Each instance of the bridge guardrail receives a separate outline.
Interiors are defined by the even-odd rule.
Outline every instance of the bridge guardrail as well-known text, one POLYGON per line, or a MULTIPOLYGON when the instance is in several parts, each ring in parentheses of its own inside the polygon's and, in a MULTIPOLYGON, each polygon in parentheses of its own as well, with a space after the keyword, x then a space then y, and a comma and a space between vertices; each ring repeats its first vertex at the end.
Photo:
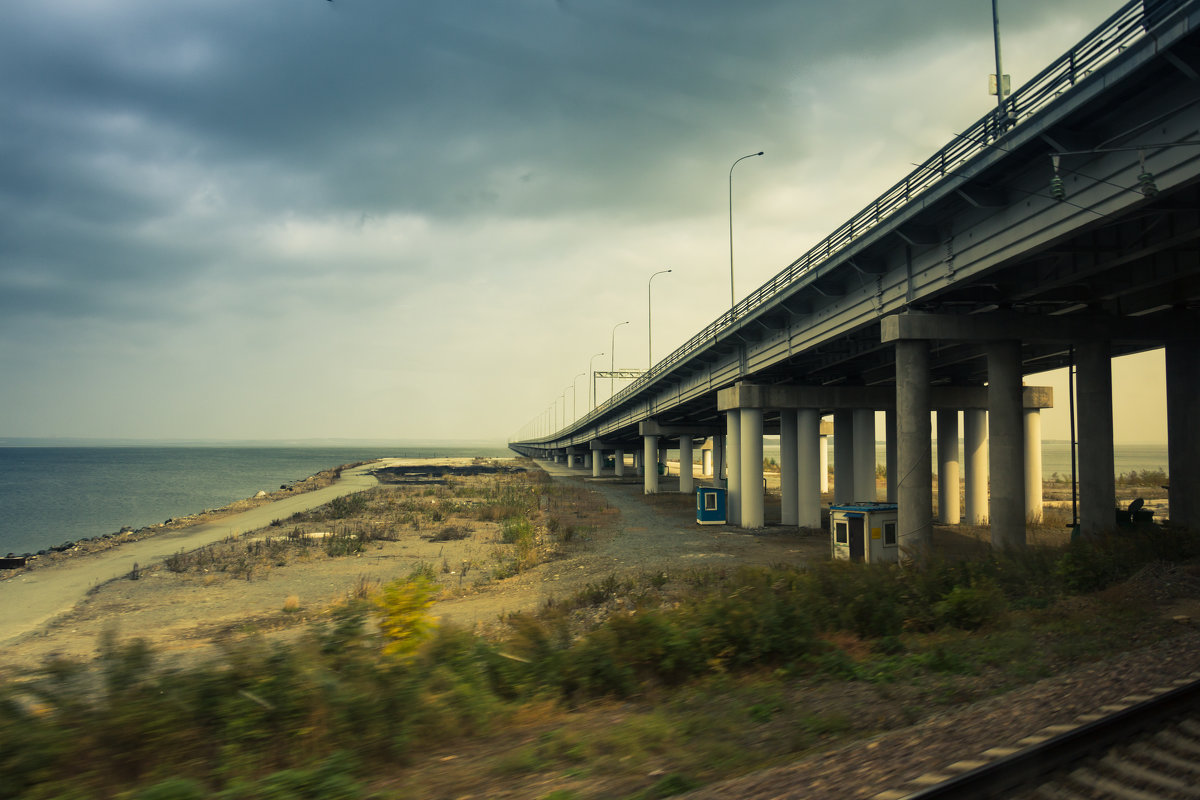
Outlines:
POLYGON ((990 149, 1012 128, 1027 121, 1135 42, 1149 35, 1149 29, 1163 21, 1167 15, 1199 0, 1130 0, 1076 45, 1011 94, 1001 108, 993 109, 799 258, 764 283, 621 391, 563 430, 544 438, 558 438, 569 430, 584 428, 605 414, 607 408, 620 404, 735 324, 738 320, 757 310, 805 274, 833 258, 847 246, 919 198, 972 159, 990 149))

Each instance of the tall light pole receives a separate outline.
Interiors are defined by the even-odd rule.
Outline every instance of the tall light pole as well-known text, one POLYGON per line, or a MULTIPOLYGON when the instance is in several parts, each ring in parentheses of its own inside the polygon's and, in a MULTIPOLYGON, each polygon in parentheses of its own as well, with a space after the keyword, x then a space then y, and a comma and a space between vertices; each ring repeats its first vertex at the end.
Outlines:
POLYGON ((593 410, 595 407, 595 390, 594 372, 592 366, 595 358, 602 356, 606 353, 601 352, 593 355, 589 361, 589 374, 591 377, 590 381, 591 385, 591 403, 593 410))
POLYGON ((998 0, 992 0, 992 9, 996 74, 996 83, 998 103, 998 108, 1002 115, 1005 105, 1000 40, 998 16, 998 0))
POLYGON ((573 411, 574 419, 578 419, 577 404, 577 390, 576 385, 578 377, 586 377, 586 373, 579 373, 574 377, 572 385, 573 399, 573 411))
POLYGON ((672 272, 671 268, 653 273, 648 280, 648 371, 653 368, 652 347, 652 315, 651 292, 651 285, 654 278, 659 275, 672 272))
POLYGON ((610 347, 610 401, 614 393, 614 378, 612 374, 615 370, 615 330, 622 325, 629 324, 629 321, 624 321, 613 326, 610 347))
POLYGON ((729 175, 729 231, 730 253, 731 309, 731 319, 736 305, 734 282, 733 219, 732 210, 732 180, 733 168, 742 160, 752 157, 765 155, 763 151, 758 152, 746 155, 741 157, 734 161, 730 168, 729 175))

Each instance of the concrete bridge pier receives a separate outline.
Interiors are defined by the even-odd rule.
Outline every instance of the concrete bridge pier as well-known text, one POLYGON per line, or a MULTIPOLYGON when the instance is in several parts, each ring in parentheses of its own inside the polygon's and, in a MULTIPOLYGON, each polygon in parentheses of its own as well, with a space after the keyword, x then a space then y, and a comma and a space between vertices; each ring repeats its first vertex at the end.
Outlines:
POLYGON ((898 471, 897 460, 898 456, 897 443, 897 416, 894 408, 887 408, 885 412, 885 442, 886 502, 893 503, 897 502, 897 481, 898 471))
POLYGON ((819 469, 820 473, 820 493, 829 493, 829 482, 828 441, 829 437, 826 433, 822 432, 820 436, 820 449, 819 453, 820 465, 819 469))
POLYGON ((644 477, 645 467, 644 465, 643 450, 635 450, 633 454, 635 473, 636 477, 644 477))
POLYGON ((992 548, 999 550, 1023 549, 1026 543, 1026 513, 1024 475, 1024 433, 1020 342, 1015 340, 994 341, 986 345, 988 375, 989 469, 991 480, 990 515, 992 548))
POLYGON ((1084 341, 1076 344, 1076 384, 1079 460, 1079 529, 1082 536, 1097 536, 1112 530, 1115 524, 1114 435, 1112 417, 1112 385, 1109 343, 1105 341, 1084 341))
POLYGON ((1195 408, 1196 398, 1200 396, 1200 343, 1193 341, 1168 341, 1165 348, 1166 393, 1168 430, 1169 518, 1173 526, 1200 531, 1200 427, 1195 408))
POLYGON ((988 480, 987 411, 983 408, 966 408, 963 413, 964 456, 963 461, 964 477, 965 521, 972 525, 982 525, 988 523, 988 480))
POLYGON ((853 425, 854 415, 853 410, 848 408, 839 408, 834 411, 834 475, 833 500, 835 504, 849 503, 854 501, 854 435, 853 425))
POLYGON ((656 434, 643 435, 643 447, 642 456, 644 487, 644 494, 654 494, 659 492, 659 476, 657 467, 658 457, 658 442, 659 438, 656 434))
POLYGON ((727 519, 730 524, 742 525, 741 506, 741 481, 742 477, 741 468, 741 434, 740 409, 731 409, 726 412, 727 424, 726 447, 727 469, 727 519))
POLYGON ((602 473, 602 469, 604 462, 605 454, 605 450, 598 450, 591 453, 592 465, 592 477, 600 477, 602 473))
POLYGON ((799 494, 800 486, 799 475, 797 411, 783 408, 780 412, 780 463, 781 525, 794 526, 798 524, 799 514, 799 494))
POLYGON ((625 468, 625 452, 623 448, 619 448, 614 451, 614 475, 617 477, 623 477, 625 468))
POLYGON ((690 494, 694 492, 693 442, 690 435, 685 434, 679 438, 679 461, 680 465, 679 490, 680 494, 690 494))
POLYGON ((716 434, 713 438, 712 461, 712 485, 716 488, 722 488, 725 484, 724 472, 725 458, 725 436, 716 434))
POLYGON ((809 528, 821 528, 821 505, 820 498, 822 475, 827 487, 827 436, 821 435, 821 418, 819 410, 814 408, 800 408, 795 411, 797 435, 797 525, 809 528))
POLYGON ((713 476, 713 454, 715 446, 715 436, 707 442, 701 451, 701 476, 707 478, 713 476))
POLYGON ((852 458, 853 490, 852 501, 876 502, 877 498, 876 470, 875 413, 874 408, 854 408, 853 413, 853 454, 852 458))
POLYGON ((959 430, 957 409, 940 409, 936 412, 937 426, 938 484, 938 520, 943 524, 958 524, 960 520, 959 489, 959 430))
POLYGON ((1041 409, 1025 407, 1024 411, 1025 481, 1026 517, 1029 522, 1039 524, 1043 521, 1043 485, 1041 423, 1041 409))
POLYGON ((927 560, 932 548, 932 490, 930 358, 928 340, 904 339, 895 342, 898 478, 897 487, 898 509, 897 526, 898 542, 902 560, 908 562, 927 560))
POLYGON ((759 408, 742 408, 740 414, 741 441, 740 439, 741 454, 740 458, 741 480, 740 520, 742 528, 755 529, 764 527, 763 445, 763 411, 759 408))

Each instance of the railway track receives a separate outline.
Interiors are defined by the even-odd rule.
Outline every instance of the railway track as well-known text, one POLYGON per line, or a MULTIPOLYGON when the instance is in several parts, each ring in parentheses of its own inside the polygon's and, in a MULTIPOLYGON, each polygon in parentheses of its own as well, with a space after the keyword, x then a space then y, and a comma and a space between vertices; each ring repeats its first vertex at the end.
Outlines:
POLYGON ((1200 800, 1200 672, 1101 708, 1068 724, 1052 725, 1009 746, 992 748, 974 759, 955 762, 936 772, 920 776, 904 786, 879 793, 872 800, 961 800, 981 798, 1004 798, 1008 800, 1098 800, 1103 797, 1124 800, 1170 800, 1177 798, 1200 800))

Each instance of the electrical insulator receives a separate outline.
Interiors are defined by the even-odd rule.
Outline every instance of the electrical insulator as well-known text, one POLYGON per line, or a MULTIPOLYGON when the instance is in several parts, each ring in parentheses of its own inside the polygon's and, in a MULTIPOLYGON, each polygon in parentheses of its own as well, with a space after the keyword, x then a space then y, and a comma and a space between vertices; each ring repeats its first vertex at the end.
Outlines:
POLYGON ((1159 191, 1155 183, 1153 174, 1149 172, 1142 172, 1138 177, 1138 186, 1143 195, 1149 198, 1157 197, 1159 191))
POLYGON ((1063 180, 1058 175, 1054 175, 1050 181, 1050 193, 1053 198, 1058 201, 1063 201, 1065 198, 1065 190, 1063 180))

